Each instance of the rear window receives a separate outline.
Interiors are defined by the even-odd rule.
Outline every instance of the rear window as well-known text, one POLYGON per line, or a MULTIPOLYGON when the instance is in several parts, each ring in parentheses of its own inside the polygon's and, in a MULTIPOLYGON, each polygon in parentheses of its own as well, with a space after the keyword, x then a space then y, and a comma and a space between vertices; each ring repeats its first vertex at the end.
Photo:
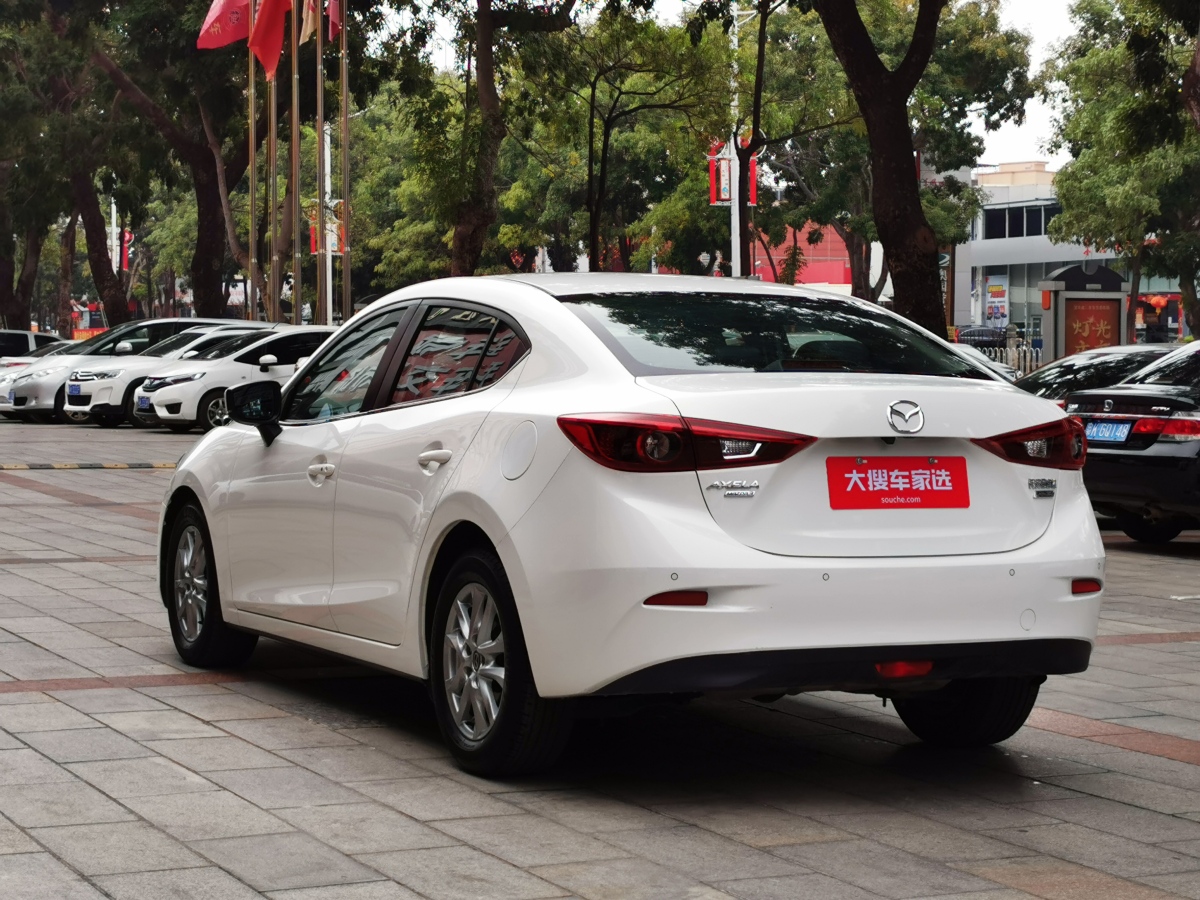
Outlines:
POLYGON ((1108 387, 1117 384, 1161 356, 1163 353, 1145 352, 1090 355, 1070 357, 1047 366, 1015 382, 1016 386, 1038 396, 1053 399, 1061 398, 1072 392, 1108 387))
POLYGON ((248 332, 237 337, 229 338, 218 343, 206 352, 199 354, 196 358, 203 360, 208 360, 224 358, 254 344, 264 340, 268 335, 261 332, 248 332))
POLYGON ((1127 383, 1172 385, 1186 387, 1200 386, 1200 346, 1192 345, 1174 352, 1139 371, 1127 379, 1127 383))
POLYGON ((635 375, 722 372, 849 372, 967 377, 991 381, 989 376, 945 346, 889 315, 855 303, 832 299, 699 293, 640 292, 560 297, 635 375))

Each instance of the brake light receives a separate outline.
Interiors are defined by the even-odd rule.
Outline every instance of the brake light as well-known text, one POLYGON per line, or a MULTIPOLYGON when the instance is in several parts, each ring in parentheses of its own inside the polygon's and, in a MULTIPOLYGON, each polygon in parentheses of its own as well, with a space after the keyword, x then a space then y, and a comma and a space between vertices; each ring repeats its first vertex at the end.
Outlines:
POLYGON ((885 678, 895 678, 918 677, 928 675, 933 669, 933 661, 889 661, 891 662, 876 663, 875 668, 880 675, 885 678))
POLYGON ((1134 422, 1130 433, 1145 435, 1157 435, 1163 442, 1179 442, 1200 440, 1200 414, 1193 412, 1177 413, 1169 417, 1142 418, 1134 422))
POLYGON ((973 439, 972 442, 1002 458, 1019 464, 1060 469, 1082 469, 1085 462, 1087 445, 1083 423, 1077 417, 1067 417, 1052 423, 1012 432, 987 439, 973 439))
POLYGON ((1102 584, 1098 579, 1085 578, 1072 580, 1072 594, 1076 595, 1094 593, 1099 593, 1102 589, 1102 584))
POLYGON ((1149 434, 1158 435, 1163 432, 1166 420, 1159 418, 1143 418, 1135 421, 1131 429, 1131 433, 1136 434, 1149 434))
POLYGON ((673 472, 760 465, 780 462, 813 443, 816 438, 791 433, 713 421, 660 415, 619 413, 558 417, 559 426, 572 443, 593 460, 611 469, 639 472, 673 472))
POLYGON ((707 605, 708 595, 706 591, 691 591, 683 590, 660 593, 652 596, 643 601, 643 605, 650 606, 683 606, 698 607, 707 605))

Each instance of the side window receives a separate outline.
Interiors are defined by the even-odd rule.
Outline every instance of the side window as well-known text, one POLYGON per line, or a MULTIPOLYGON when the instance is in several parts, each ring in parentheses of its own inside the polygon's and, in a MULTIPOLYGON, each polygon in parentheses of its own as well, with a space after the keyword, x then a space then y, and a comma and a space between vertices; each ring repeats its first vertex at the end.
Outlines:
POLYGON ((180 327, 174 323, 158 323, 148 327, 148 346, 153 346, 177 334, 186 329, 180 327))
POLYGON ((502 378, 514 364, 524 356, 529 347, 512 328, 504 322, 500 322, 493 335, 472 383, 472 388, 487 386, 502 378))
POLYGON ((444 397, 469 390, 499 322, 494 315, 453 306, 435 306, 429 308, 414 338, 391 394, 391 405, 444 397))
POLYGON ((390 340, 408 312, 408 307, 402 307, 363 321, 346 332, 311 365, 284 403, 285 420, 320 420, 359 411, 362 407, 374 376, 390 340))
POLYGON ((302 357, 311 356, 314 350, 321 345, 329 335, 322 333, 296 334, 282 336, 266 343, 238 357, 237 362, 257 365, 260 358, 265 355, 274 355, 277 359, 277 366, 294 366, 302 357))
POLYGON ((147 327, 143 326, 120 334, 108 342, 107 346, 97 351, 99 354, 114 355, 116 346, 120 343, 125 342, 131 343, 133 355, 139 353, 146 349, 150 346, 149 331, 147 327))
POLYGON ((58 339, 50 335, 35 333, 34 338, 36 347, 40 347, 59 342, 58 339))
POLYGON ((0 334, 0 356, 24 356, 28 354, 29 350, 29 345, 28 338, 23 334, 0 334))

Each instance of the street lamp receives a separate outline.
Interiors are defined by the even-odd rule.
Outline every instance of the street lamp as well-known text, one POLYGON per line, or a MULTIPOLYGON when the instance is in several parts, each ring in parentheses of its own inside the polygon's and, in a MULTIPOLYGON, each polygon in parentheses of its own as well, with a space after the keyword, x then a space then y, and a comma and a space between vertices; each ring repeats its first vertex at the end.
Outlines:
POLYGON ((739 161, 737 152, 738 144, 739 91, 738 80, 739 73, 738 62, 739 40, 738 32, 742 24, 750 22, 757 16, 757 11, 738 11, 735 0, 732 34, 733 59, 732 64, 731 91, 732 134, 727 144, 730 186, 731 264, 731 275, 739 278, 742 274, 742 266, 740 240, 741 222, 741 207, 739 161))

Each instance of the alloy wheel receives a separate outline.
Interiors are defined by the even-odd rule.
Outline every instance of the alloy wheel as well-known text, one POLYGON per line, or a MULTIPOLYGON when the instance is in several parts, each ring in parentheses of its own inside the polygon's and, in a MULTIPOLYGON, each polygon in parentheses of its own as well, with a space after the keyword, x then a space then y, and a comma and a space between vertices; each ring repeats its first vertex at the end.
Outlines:
POLYGON ((228 411, 225 397, 222 395, 208 404, 206 415, 208 422, 211 427, 218 427, 227 424, 229 421, 228 411))
POLYGON ((181 532, 176 552, 175 579, 175 612, 181 636, 189 643, 196 641, 203 630, 207 613, 209 591, 208 587, 207 554, 204 538, 196 525, 189 525, 181 532))
POLYGON ((497 604, 487 588, 477 582, 462 587, 451 606, 445 629, 445 644, 443 653, 444 687, 453 721, 463 736, 473 741, 482 740, 493 728, 499 716, 505 685, 505 650, 503 629, 497 604))

